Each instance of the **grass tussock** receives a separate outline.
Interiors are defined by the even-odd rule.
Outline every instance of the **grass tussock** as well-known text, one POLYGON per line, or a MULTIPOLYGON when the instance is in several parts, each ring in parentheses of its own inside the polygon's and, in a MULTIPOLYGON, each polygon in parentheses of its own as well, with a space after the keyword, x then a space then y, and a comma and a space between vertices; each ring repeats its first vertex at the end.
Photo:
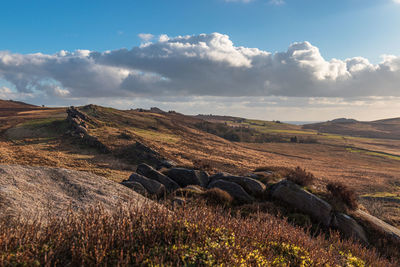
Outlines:
POLYGON ((340 240, 339 235, 333 234, 328 240, 321 236, 312 237, 300 228, 296 228, 285 221, 266 213, 260 213, 255 217, 245 219, 240 216, 235 216, 221 208, 189 205, 184 208, 175 210, 174 213, 164 208, 156 207, 132 207, 120 208, 111 215, 98 207, 83 213, 69 212, 66 216, 50 218, 45 225, 38 221, 32 223, 0 221, 0 266, 17 265, 35 266, 33 265, 88 266, 100 265, 105 266, 153 266, 159 264, 166 266, 198 265, 205 266, 221 265, 226 266, 319 266, 323 265, 336 266, 385 266, 396 265, 380 257, 374 251, 363 248, 358 244, 340 240))
POLYGON ((290 172, 289 173, 286 177, 289 180, 301 186, 308 186, 312 185, 315 179, 314 175, 310 172, 308 172, 300 167, 296 167, 295 169, 290 172))
POLYGON ((352 210, 358 209, 358 205, 357 196, 355 192, 344 184, 339 182, 331 182, 327 184, 326 188, 331 194, 333 198, 343 203, 348 208, 352 210))

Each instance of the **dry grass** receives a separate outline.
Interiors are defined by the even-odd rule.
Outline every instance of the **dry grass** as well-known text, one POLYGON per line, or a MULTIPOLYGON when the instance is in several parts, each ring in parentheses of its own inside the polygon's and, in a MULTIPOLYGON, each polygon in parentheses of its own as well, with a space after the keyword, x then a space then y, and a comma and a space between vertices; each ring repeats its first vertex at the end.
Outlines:
POLYGON ((301 186, 308 186, 312 185, 315 179, 314 175, 312 173, 308 172, 300 167, 296 167, 295 169, 290 172, 289 173, 286 178, 291 181, 301 186))
POLYGON ((326 188, 328 192, 330 192, 334 199, 336 199, 345 204, 349 209, 354 210, 358 208, 358 204, 357 197, 356 193, 347 186, 341 183, 337 182, 331 182, 327 184, 326 188))
POLYGON ((231 214, 223 209, 204 206, 189 206, 175 210, 173 215, 167 210, 154 207, 139 209, 133 206, 121 208, 111 215, 98 208, 82 213, 69 212, 67 216, 51 218, 48 224, 43 225, 40 221, 29 223, 18 221, 12 222, 0 220, 0 266, 19 265, 27 266, 42 265, 51 266, 55 265, 64 266, 125 266, 129 265, 142 266, 153 266, 158 264, 166 266, 198 265, 207 266, 221 265, 226 266, 263 266, 267 265, 280 266, 396 266, 395 262, 390 262, 378 256, 375 251, 366 249, 355 243, 340 240, 339 235, 334 233, 327 239, 323 236, 311 237, 307 232, 269 214, 261 213, 254 217, 245 219, 231 214))
MULTIPOLYGON (((389 140, 353 138, 323 135, 324 140, 330 140, 329 143, 311 144, 285 143, 267 143, 263 144, 241 143, 233 143, 214 135, 199 131, 194 126, 198 119, 171 113, 160 114, 132 111, 121 111, 112 109, 91 107, 85 110, 95 122, 90 130, 111 148, 116 149, 140 141, 158 151, 165 157, 173 160, 179 164, 204 169, 211 173, 222 171, 238 174, 245 174, 260 166, 275 166, 273 177, 264 175, 265 182, 274 182, 287 176, 287 170, 300 166, 315 175, 315 189, 322 192, 328 182, 350 183, 358 195, 372 194, 377 192, 400 193, 400 187, 395 187, 392 183, 400 183, 400 166, 397 160, 360 153, 352 153, 346 150, 346 145, 359 146, 374 150, 385 151, 392 153, 400 147, 400 141, 389 140), (167 141, 170 136, 179 136, 175 143, 167 141), (121 138, 121 133, 126 133, 130 138, 121 138), (145 130, 138 134, 137 129, 145 130), (154 138, 156 134, 159 138, 154 138)), ((12 142, 4 138, 4 134, 0 133, 0 162, 4 164, 15 164, 62 167, 92 172, 116 181, 121 181, 127 178, 134 166, 123 159, 117 159, 111 155, 102 155, 72 139, 57 135, 52 139, 29 138, 12 142)), ((0 127, 13 127, 28 120, 64 114, 65 109, 56 109, 31 112, 17 115, 0 117, 0 123, 7 122, 0 127)), ((400 228, 400 217, 398 212, 393 212, 395 203, 387 203, 390 214, 380 218, 387 217, 400 228)))

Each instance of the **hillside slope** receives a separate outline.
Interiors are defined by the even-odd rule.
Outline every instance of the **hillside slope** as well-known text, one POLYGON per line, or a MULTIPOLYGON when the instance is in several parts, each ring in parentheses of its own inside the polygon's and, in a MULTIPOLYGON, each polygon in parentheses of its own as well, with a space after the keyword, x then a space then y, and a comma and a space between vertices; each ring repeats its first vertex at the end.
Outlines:
POLYGON ((311 129, 316 130, 322 133, 330 133, 337 134, 370 138, 398 139, 400 139, 400 118, 392 118, 394 119, 389 119, 373 121, 369 122, 364 122, 352 120, 335 120, 321 123, 317 123, 313 124, 303 125, 303 129, 311 129))

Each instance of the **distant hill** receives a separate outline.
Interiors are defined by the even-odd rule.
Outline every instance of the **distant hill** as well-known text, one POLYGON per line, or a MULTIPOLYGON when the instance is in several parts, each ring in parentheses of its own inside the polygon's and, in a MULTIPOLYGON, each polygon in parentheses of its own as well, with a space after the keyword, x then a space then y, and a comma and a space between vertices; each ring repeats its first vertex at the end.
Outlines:
POLYGON ((235 122, 240 122, 245 120, 244 118, 229 116, 220 115, 204 114, 200 114, 193 117, 200 119, 213 122, 231 121, 235 122))
POLYGON ((18 101, 10 100, 1 100, 0 98, 0 109, 4 109, 19 108, 17 109, 24 108, 28 108, 39 107, 34 105, 33 105, 18 101))
POLYGON ((400 139, 400 118, 395 118, 365 122, 359 121, 352 119, 339 118, 334 120, 325 122, 303 125, 303 129, 311 129, 316 130, 322 133, 328 133, 361 137, 373 138, 396 139, 400 139))
POLYGON ((341 118, 337 118, 339 119, 335 119, 330 122, 339 123, 355 123, 358 121, 354 119, 341 118))

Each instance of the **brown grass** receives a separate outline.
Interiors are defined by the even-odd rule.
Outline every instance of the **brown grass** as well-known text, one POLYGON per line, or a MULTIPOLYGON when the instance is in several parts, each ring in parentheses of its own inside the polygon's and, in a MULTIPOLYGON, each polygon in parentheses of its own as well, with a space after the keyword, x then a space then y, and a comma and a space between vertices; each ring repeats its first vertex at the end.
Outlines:
POLYGON ((187 206, 182 209, 176 209, 173 215, 167 210, 154 207, 146 207, 142 209, 133 206, 121 208, 111 215, 98 207, 83 213, 69 212, 67 216, 51 218, 45 226, 39 220, 33 223, 18 221, 11 222, 0 220, 0 266, 19 265, 28 266, 39 265, 54 266, 93 266, 162 265, 173 266, 192 265, 211 266, 221 264, 227 266, 262 266, 266 265, 279 266, 319 266, 323 265, 338 266, 362 266, 366 265, 379 266, 396 266, 395 262, 391 263, 377 255, 374 250, 368 250, 355 243, 340 240, 339 235, 334 233, 327 239, 321 235, 311 238, 309 234, 285 221, 265 213, 260 213, 255 217, 244 219, 221 209, 204 206, 187 206))
POLYGON ((358 205, 357 196, 355 192, 347 186, 339 182, 331 182, 327 184, 326 189, 330 192, 334 199, 338 200, 345 204, 349 209, 354 210, 358 208, 358 205))
POLYGON ((299 167, 296 167, 295 169, 290 172, 289 173, 286 177, 289 180, 301 186, 309 186, 313 184, 315 179, 314 175, 311 173, 306 171, 306 170, 299 167))
POLYGON ((233 202, 233 197, 228 193, 218 188, 212 188, 207 190, 200 196, 204 199, 205 199, 207 204, 215 205, 230 206, 233 202))

